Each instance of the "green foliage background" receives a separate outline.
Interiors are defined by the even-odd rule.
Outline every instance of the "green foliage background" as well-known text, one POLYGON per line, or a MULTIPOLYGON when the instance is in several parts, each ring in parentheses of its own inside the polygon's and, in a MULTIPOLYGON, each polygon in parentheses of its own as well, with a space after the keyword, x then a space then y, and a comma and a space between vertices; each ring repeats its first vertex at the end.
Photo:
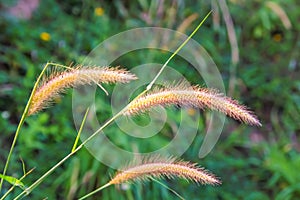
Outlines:
MULTIPOLYGON (((300 19, 299 0, 274 1, 286 12, 292 26, 289 30, 285 28, 280 17, 270 8, 265 0, 247 1, 232 0, 227 2, 234 25, 240 52, 240 62, 235 66, 231 64, 231 48, 222 13, 219 8, 219 20, 214 21, 211 16, 193 39, 205 47, 218 66, 230 95, 252 108, 262 122, 263 127, 250 127, 228 119, 221 137, 213 151, 203 159, 198 159, 198 152, 204 136, 205 120, 199 121, 199 133, 188 151, 183 155, 183 159, 196 162, 218 175, 224 183, 219 187, 199 186, 179 180, 163 180, 166 184, 188 199, 300 199, 300 176, 298 172, 300 165, 299 151, 300 117, 300 19), (227 86, 234 79, 236 84, 233 89, 227 86)), ((80 63, 89 52, 105 39, 122 31, 138 27, 157 26, 175 29, 189 16, 197 12, 200 17, 186 29, 184 33, 189 34, 200 20, 217 1, 161 1, 123 1, 119 0, 109 1, 62 1, 41 1, 30 19, 18 19, 8 13, 9 8, 17 2, 7 0, 0 3, 0 99, 0 169, 3 169, 15 130, 34 83, 44 64, 49 61, 65 64, 80 63), (43 40, 40 35, 44 32, 48 33, 51 37, 49 41, 43 40), (96 13, 102 10, 103 14, 96 13)), ((61 99, 57 99, 56 105, 37 115, 27 119, 22 131, 7 174, 16 177, 22 176, 22 167, 20 157, 24 160, 27 169, 36 168, 32 174, 25 179, 25 184, 30 184, 68 153, 71 149, 76 133, 73 123, 71 107, 71 90, 61 99)), ((82 150, 45 180, 30 196, 29 199, 75 199, 103 184, 108 180, 113 171, 93 158, 87 150, 82 150)), ((107 188, 93 199, 175 199, 174 195, 156 183, 148 182, 107 188)), ((142 64, 144 54, 135 51, 125 61, 121 59, 114 64, 124 66, 129 69, 137 63, 142 64)), ((101 105, 99 120, 103 122, 111 116, 108 98, 101 94, 96 101, 101 105)), ((121 147, 132 149, 132 143, 126 138, 114 138, 121 147)), ((193 83, 202 84, 190 71, 184 69, 182 73, 193 83)), ((154 54, 158 62, 162 63, 168 58, 169 54, 154 54)), ((182 65, 189 69, 187 63, 176 57, 171 66, 182 65)), ((121 133, 117 126, 110 126, 107 131, 117 135, 121 133)), ((156 139, 157 145, 165 143, 166 137, 156 139)), ((17 188, 10 198, 21 190, 17 188)), ((10 186, 6 183, 3 192, 10 186)), ((178 122, 174 116, 174 123, 178 122)))

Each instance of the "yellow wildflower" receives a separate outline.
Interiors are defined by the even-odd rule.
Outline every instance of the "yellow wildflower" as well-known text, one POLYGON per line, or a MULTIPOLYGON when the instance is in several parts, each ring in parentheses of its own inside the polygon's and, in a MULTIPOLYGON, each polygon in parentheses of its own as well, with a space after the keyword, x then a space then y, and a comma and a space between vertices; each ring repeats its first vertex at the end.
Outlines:
POLYGON ((102 16, 104 13, 104 9, 101 7, 96 7, 94 11, 95 15, 98 16, 102 16))
POLYGON ((283 38, 282 35, 283 34, 277 33, 273 35, 273 40, 276 42, 281 42, 283 38))
POLYGON ((40 39, 47 42, 48 41, 51 39, 51 35, 50 34, 46 32, 42 32, 40 35, 40 39))

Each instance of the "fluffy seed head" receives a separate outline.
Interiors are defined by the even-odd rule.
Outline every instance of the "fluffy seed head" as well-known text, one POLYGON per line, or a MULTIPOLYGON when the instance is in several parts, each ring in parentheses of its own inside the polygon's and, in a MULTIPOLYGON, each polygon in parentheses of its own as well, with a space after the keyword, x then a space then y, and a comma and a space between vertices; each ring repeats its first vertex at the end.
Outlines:
POLYGON ((128 105, 127 109, 123 115, 134 115, 148 110, 156 106, 163 106, 176 105, 201 108, 202 109, 207 108, 221 112, 235 119, 248 124, 253 125, 261 126, 261 124, 254 114, 248 110, 246 106, 240 105, 237 101, 225 96, 217 91, 212 89, 202 88, 199 86, 188 86, 180 84, 180 85, 168 87, 161 89, 156 88, 151 92, 135 99, 128 105))
POLYGON ((145 160, 138 164, 135 164, 117 173, 111 180, 108 184, 119 184, 127 182, 132 182, 142 180, 147 180, 151 178, 159 178, 163 177, 172 178, 177 177, 193 181, 197 183, 206 184, 216 185, 221 183, 220 180, 206 170, 197 166, 197 165, 189 162, 177 161, 173 158, 169 159, 161 158, 151 158, 145 160))
POLYGON ((80 66, 73 69, 60 72, 53 72, 47 77, 43 79, 35 92, 31 102, 31 105, 28 112, 28 116, 34 114, 48 106, 51 101, 58 96, 67 89, 71 87, 77 87, 83 85, 89 85, 94 83, 98 84, 105 83, 118 83, 116 82, 125 83, 138 78, 134 75, 124 69, 117 68, 103 67, 86 67, 80 66))

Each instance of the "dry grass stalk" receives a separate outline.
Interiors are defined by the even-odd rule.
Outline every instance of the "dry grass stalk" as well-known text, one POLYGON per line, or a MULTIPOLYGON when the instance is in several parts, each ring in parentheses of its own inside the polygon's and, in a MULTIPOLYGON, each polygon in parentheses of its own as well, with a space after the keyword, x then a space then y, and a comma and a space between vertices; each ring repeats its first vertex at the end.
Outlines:
POLYGON ((136 164, 121 171, 116 174, 107 185, 126 183, 124 182, 132 182, 142 180, 147 180, 153 178, 159 178, 163 177, 172 178, 177 177, 193 181, 197 183, 206 184, 217 185, 221 183, 220 180, 206 170, 197 166, 197 165, 189 162, 177 161, 173 158, 168 159, 158 158, 152 158, 142 161, 140 164, 136 164))
POLYGON ((179 85, 167 87, 161 89, 157 88, 150 92, 134 100, 128 105, 127 109, 123 115, 134 115, 148 110, 156 106, 163 106, 176 105, 201 108, 202 109, 207 108, 221 112, 235 119, 248 124, 253 125, 261 126, 261 124, 254 114, 248 110, 246 106, 240 105, 237 101, 225 96, 213 89, 203 88, 199 86, 187 86, 184 84, 179 84, 179 85))
POLYGON ((136 76, 124 69, 117 68, 103 67, 86 67, 80 66, 73 69, 60 72, 53 72, 47 77, 42 80, 40 85, 37 89, 32 99, 31 105, 28 112, 28 116, 34 114, 48 106, 51 101, 58 96, 67 89, 73 87, 77 87, 83 85, 91 84, 112 83, 120 82, 121 83, 126 83, 132 80, 137 79, 136 76))

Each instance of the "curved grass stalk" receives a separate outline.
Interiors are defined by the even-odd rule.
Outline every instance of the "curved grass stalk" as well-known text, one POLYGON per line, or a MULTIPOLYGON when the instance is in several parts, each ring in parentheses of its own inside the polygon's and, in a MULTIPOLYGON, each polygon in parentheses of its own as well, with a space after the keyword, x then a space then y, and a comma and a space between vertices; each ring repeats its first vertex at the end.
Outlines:
MULTIPOLYGON (((127 106, 110 119, 102 126, 96 131, 80 145, 73 151, 66 156, 60 161, 50 169, 42 176, 31 185, 28 187, 26 191, 24 191, 17 196, 17 197, 13 199, 16 200, 20 198, 25 195, 27 195, 36 187, 49 175, 58 167, 62 164, 78 151, 88 142, 92 139, 101 131, 111 123, 117 118, 124 114, 127 109, 128 104, 127 106)), ((139 94, 136 98, 138 98, 143 95, 149 90, 150 90, 157 79, 167 65, 170 61, 183 47, 192 37, 198 30, 202 25, 206 19, 207 19, 211 12, 211 10, 199 24, 196 28, 189 36, 176 50, 164 64, 160 71, 158 73, 155 77, 148 85, 144 91, 139 94)))
MULTIPOLYGON (((14 138, 9 152, 5 165, 2 175, 5 176, 6 172, 7 171, 11 156, 14 148, 20 131, 24 123, 30 108, 30 106, 32 102, 33 97, 39 85, 42 78, 48 67, 49 66, 55 66, 67 69, 73 69, 67 66, 55 63, 49 62, 47 62, 42 71, 38 77, 36 82, 33 88, 30 96, 23 112, 21 118, 14 136, 14 138)), ((2 188, 4 178, 1 178, 0 185, 0 193, 2 188)))
MULTIPOLYGON (((11 156, 15 145, 20 131, 25 121, 30 105, 34 94, 42 77, 46 70, 49 65, 52 65, 49 63, 47 63, 40 74, 34 86, 28 101, 21 117, 21 119, 19 123, 16 131, 14 137, 9 153, 7 158, 3 172, 3 175, 4 177, 8 168, 11 156)), ((1 191, 3 183, 4 178, 1 178, 0 185, 0 191, 1 191)))

